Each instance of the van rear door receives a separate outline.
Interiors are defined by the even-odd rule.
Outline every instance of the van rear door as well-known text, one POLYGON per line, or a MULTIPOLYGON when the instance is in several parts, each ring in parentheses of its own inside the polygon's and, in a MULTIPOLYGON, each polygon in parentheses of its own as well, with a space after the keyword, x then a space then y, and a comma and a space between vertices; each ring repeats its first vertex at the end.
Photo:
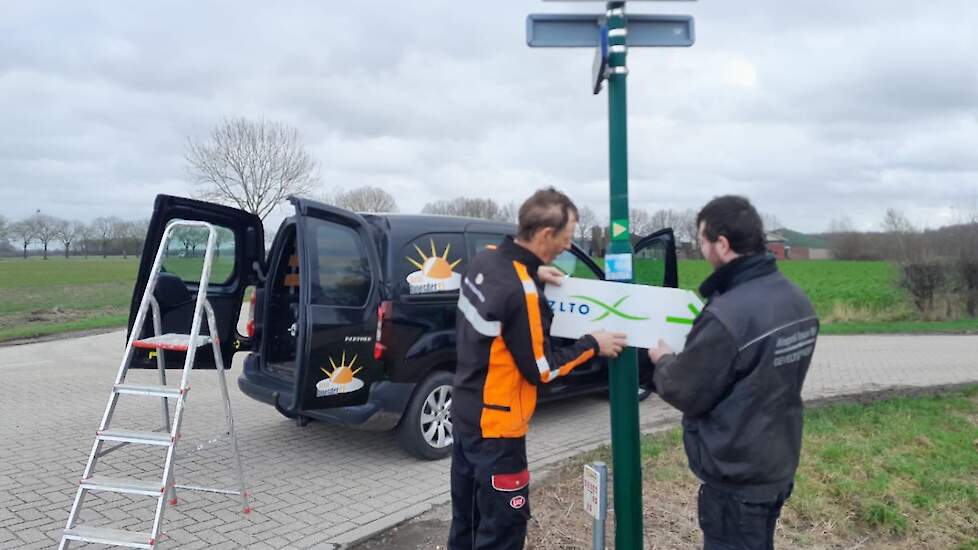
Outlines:
MULTIPOLYGON (((128 327, 130 334, 167 223, 177 219, 210 222, 218 231, 217 249, 213 260, 207 295, 215 313, 225 366, 229 369, 235 351, 250 349, 251 341, 238 333, 237 324, 245 288, 258 282, 258 272, 264 260, 263 226, 261 220, 253 214, 234 208, 175 196, 157 195, 142 252, 136 283, 133 290, 128 327)), ((163 333, 189 333, 207 240, 207 230, 194 228, 177 228, 164 253, 161 271, 154 294, 160 308, 163 333)), ((139 350, 134 356, 134 367, 156 368, 155 351, 139 350)), ((210 345, 197 351, 195 368, 214 368, 214 358, 210 345)), ((165 353, 166 368, 183 368, 185 352, 169 351, 165 353)), ((140 338, 154 335, 152 315, 148 314, 141 330, 140 338)), ((207 334, 207 322, 201 324, 201 334, 207 334)))
POLYGON ((384 375, 382 364, 374 358, 374 342, 377 331, 378 310, 382 304, 381 266, 373 232, 363 217, 352 212, 305 199, 291 198, 297 212, 296 218, 298 239, 300 304, 296 359, 295 412, 299 414, 324 409, 366 404, 372 382, 382 379, 384 375))

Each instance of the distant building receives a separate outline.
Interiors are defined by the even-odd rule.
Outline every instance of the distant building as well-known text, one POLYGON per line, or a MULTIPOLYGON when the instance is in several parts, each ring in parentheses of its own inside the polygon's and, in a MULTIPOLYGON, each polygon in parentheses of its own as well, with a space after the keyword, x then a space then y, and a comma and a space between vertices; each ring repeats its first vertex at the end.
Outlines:
POLYGON ((781 229, 767 233, 767 249, 780 260, 825 260, 832 259, 832 254, 827 241, 818 237, 808 235, 787 229, 781 229))
POLYGON ((775 256, 777 260, 782 261, 787 259, 788 255, 788 246, 785 238, 780 233, 774 232, 768 232, 766 235, 766 246, 768 251, 775 256))

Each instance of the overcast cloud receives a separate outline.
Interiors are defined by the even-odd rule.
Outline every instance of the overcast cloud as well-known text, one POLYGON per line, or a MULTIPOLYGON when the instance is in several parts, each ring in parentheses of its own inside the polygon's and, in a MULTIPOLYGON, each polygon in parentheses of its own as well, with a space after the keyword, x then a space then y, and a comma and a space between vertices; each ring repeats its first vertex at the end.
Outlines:
MULTIPOLYGON (((16 220, 36 211, 88 221, 97 216, 148 217, 155 193, 192 194, 182 160, 187 136, 202 136, 223 117, 264 117, 296 125, 320 165, 324 189, 376 185, 392 191, 403 212, 419 211, 426 202, 463 195, 518 201, 534 188, 553 184, 601 212, 607 212, 607 96, 589 93, 591 50, 532 50, 525 45, 524 18, 530 12, 603 12, 603 3, 419 0, 412 2, 39 2, 0 1, 0 214, 16 220)), ((911 1, 704 0, 697 3, 629 3, 629 12, 690 13, 696 17, 696 45, 688 49, 633 49, 628 53, 631 205, 643 208, 697 208, 717 194, 742 193, 793 229, 824 231, 832 219, 846 214, 863 230, 877 227, 888 207, 902 210, 919 226, 939 226, 978 211, 978 3, 973 0, 911 1)))

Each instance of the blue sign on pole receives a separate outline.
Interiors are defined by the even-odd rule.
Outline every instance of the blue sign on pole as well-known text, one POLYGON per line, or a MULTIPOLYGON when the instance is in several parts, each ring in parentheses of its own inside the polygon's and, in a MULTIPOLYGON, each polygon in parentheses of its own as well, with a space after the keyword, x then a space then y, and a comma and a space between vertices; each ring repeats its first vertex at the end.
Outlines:
MULTIPOLYGON (((526 20, 527 42, 530 47, 595 47, 600 45, 601 41, 600 27, 605 24, 605 15, 573 14, 530 14, 526 20)), ((694 21, 691 15, 657 15, 637 14, 627 16, 627 27, 626 46, 631 47, 689 47, 695 43, 694 21)))
POLYGON ((603 83, 607 76, 608 50, 608 29, 607 24, 602 24, 599 28, 599 45, 595 51, 595 55, 592 70, 593 93, 596 94, 600 93, 603 83))

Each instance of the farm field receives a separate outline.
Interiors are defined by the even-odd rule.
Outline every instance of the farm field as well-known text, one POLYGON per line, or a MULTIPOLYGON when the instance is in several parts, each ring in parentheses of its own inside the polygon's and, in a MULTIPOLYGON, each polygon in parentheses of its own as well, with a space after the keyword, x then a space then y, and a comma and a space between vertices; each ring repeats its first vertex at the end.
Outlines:
MULTIPOLYGON (((139 259, 133 255, 126 259, 115 257, 69 258, 51 256, 49 260, 11 258, 0 260, 0 342, 77 331, 124 326, 127 321, 133 286, 138 271, 139 259)), ((201 259, 170 258, 165 264, 171 271, 191 279, 197 279, 201 265, 201 259)), ((222 280, 231 272, 231 261, 216 260, 211 279, 222 280)))
MULTIPOLYGON (((138 259, 134 256, 124 260, 117 257, 65 258, 52 256, 50 260, 9 258, 0 260, 0 342, 74 331, 123 326, 127 319, 133 284, 138 268, 138 259)), ((971 319, 936 322, 920 322, 915 318, 906 293, 893 284, 898 276, 895 267, 885 262, 818 261, 814 262, 783 262, 779 264, 783 272, 805 290, 812 299, 823 322, 823 332, 833 334, 904 332, 978 332, 978 320, 971 319)), ((681 287, 695 290, 711 271, 709 263, 699 260, 681 260, 678 267, 681 287)), ((167 269, 187 279, 196 279, 201 267, 201 259, 172 257, 165 260, 167 269)), ((635 280, 643 282, 662 281, 663 265, 661 261, 637 259, 635 263, 635 280)), ((231 260, 218 258, 215 263, 211 280, 222 281, 231 273, 231 260)))

